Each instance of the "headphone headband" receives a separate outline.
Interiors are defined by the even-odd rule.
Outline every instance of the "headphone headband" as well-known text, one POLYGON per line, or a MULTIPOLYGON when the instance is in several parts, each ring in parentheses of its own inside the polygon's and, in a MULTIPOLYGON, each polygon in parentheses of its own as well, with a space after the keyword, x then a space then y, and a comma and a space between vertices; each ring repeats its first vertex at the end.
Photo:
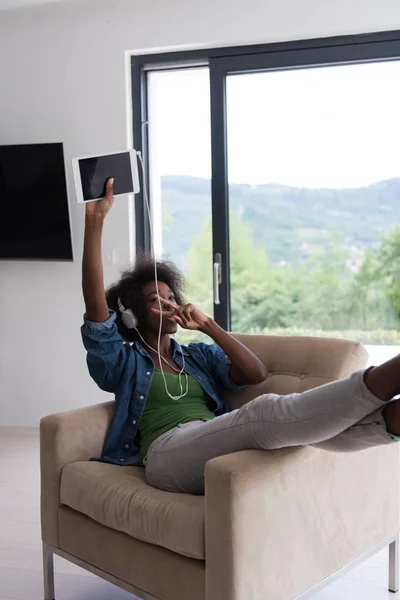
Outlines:
POLYGON ((118 297, 117 300, 118 307, 120 312, 123 313, 125 310, 125 308, 122 303, 120 297, 118 297))

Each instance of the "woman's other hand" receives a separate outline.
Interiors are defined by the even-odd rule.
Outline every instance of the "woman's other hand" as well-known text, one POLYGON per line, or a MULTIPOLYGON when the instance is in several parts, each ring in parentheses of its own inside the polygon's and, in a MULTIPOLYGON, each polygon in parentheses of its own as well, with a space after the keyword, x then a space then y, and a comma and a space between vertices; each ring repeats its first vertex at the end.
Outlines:
MULTIPOLYGON (((183 306, 180 306, 171 300, 159 297, 160 302, 163 309, 162 312, 163 317, 173 319, 184 329, 202 331, 207 324, 210 318, 199 310, 192 304, 187 304, 183 306)), ((152 308, 153 312, 160 314, 159 308, 152 308)))

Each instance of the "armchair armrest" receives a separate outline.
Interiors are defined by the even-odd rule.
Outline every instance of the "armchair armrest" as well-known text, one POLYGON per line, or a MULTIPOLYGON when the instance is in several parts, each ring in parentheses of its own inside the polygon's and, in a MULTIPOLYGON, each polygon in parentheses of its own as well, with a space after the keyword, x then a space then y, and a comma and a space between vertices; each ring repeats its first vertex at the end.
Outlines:
POLYGON ((60 482, 62 468, 67 464, 78 461, 87 460, 94 456, 100 456, 106 433, 110 424, 114 409, 114 402, 108 402, 72 411, 45 416, 40 423, 40 450, 41 472, 41 506, 42 540, 58 548, 58 509, 60 505, 60 482))
POLYGON ((268 452, 255 450, 244 451, 211 460, 206 467, 206 520, 207 600, 264 600, 268 598, 286 600, 295 598, 394 534, 399 528, 398 488, 399 484, 398 449, 397 444, 351 454, 332 453, 310 447, 294 448, 268 452))

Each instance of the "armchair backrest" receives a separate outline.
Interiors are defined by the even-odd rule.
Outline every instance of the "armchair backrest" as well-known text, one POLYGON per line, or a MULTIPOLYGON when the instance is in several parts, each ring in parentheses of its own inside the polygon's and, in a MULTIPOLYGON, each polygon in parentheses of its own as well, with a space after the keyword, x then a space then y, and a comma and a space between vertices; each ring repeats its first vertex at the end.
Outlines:
POLYGON ((234 334, 236 338, 248 347, 260 358, 267 368, 269 373, 267 379, 258 385, 250 386, 237 392, 226 392, 225 397, 234 408, 238 408, 258 395, 266 393, 287 394, 304 391, 347 376, 366 365, 368 354, 364 346, 358 342, 349 340, 331 338, 311 337, 271 336, 264 335, 234 334))

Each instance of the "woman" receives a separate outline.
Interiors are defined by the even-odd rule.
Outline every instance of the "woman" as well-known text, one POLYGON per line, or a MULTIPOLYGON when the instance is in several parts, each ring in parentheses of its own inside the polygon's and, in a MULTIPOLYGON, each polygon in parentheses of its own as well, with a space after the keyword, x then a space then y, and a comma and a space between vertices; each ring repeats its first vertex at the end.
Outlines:
POLYGON ((266 368, 254 354, 192 305, 183 305, 181 275, 168 263, 158 263, 158 296, 152 261, 142 260, 105 294, 101 255, 101 239, 104 220, 113 203, 113 179, 107 181, 105 199, 86 205, 86 217, 83 262, 83 290, 86 312, 82 333, 90 373, 101 389, 115 394, 116 404, 115 412, 104 446, 101 460, 123 465, 145 464, 147 477, 151 485, 165 490, 198 494, 204 492, 204 471, 206 462, 215 457, 241 450, 255 448, 267 450, 300 445, 312 445, 328 450, 351 451, 394 442, 400 434, 400 402, 392 399, 400 393, 400 355, 382 365, 306 392, 284 396, 269 394, 259 396, 238 410, 231 411, 221 396, 222 390, 262 382, 267 376, 266 368), (207 333, 216 344, 196 343, 181 347, 172 337, 178 326, 207 333), (163 315, 159 357, 157 350, 161 306, 163 315))

